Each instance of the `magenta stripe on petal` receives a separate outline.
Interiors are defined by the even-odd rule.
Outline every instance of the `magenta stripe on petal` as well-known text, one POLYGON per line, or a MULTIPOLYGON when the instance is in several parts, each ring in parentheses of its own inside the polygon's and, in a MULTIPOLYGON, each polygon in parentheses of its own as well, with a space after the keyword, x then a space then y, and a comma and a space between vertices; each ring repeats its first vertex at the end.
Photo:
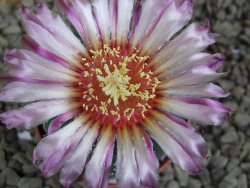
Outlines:
POLYGON ((59 116, 50 123, 48 129, 48 134, 51 134, 55 132, 66 122, 74 117, 77 113, 73 111, 69 111, 71 112, 67 112, 59 116))
POLYGON ((70 69, 73 67, 68 64, 68 63, 58 56, 42 48, 33 40, 29 37, 27 36, 23 36, 22 38, 22 42, 25 47, 30 50, 40 55, 40 56, 45 58, 60 65, 70 69))

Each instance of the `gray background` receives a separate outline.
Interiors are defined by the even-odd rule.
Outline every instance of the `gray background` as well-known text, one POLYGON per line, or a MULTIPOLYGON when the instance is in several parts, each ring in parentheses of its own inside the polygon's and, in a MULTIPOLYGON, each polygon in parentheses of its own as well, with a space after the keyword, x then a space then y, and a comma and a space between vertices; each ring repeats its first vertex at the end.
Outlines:
MULTIPOLYGON (((222 70, 231 72, 227 77, 218 80, 218 84, 222 86, 225 90, 231 92, 232 96, 222 101, 235 110, 228 121, 219 127, 203 127, 195 125, 204 136, 209 147, 210 157, 208 161, 204 161, 204 168, 200 175, 195 177, 190 176, 175 166, 169 166, 160 176, 161 187, 174 188, 184 187, 193 188, 247 188, 250 183, 250 121, 250 86, 248 83, 249 79, 250 65, 250 0, 194 0, 195 6, 193 20, 203 23, 210 22, 212 31, 221 34, 221 36, 216 44, 210 47, 207 51, 214 52, 223 52, 226 56, 226 62, 222 70)), ((16 130, 7 131, 2 125, 0 128, 0 188, 59 188, 60 186, 57 181, 57 177, 53 177, 47 180, 43 179, 37 170, 33 166, 31 161, 33 148, 39 140, 34 137, 33 141, 21 140, 18 138, 16 130)), ((19 41, 20 37, 24 32, 19 19, 19 12, 20 3, 15 4, 14 6, 4 5, 4 1, 9 3, 12 1, 6 0, 0 0, 0 55, 12 48, 20 46, 19 41)), ((4 104, 0 103, 0 111, 5 111, 19 106, 16 104, 4 104)), ((26 6, 34 8, 34 4, 39 0, 21 0, 26 6)), ((49 6, 53 7, 52 0, 46 0, 49 6)), ((5 70, 1 62, 0 69, 5 70)), ((78 183, 72 187, 81 187, 78 183)), ((31 130, 31 135, 34 136, 34 132, 31 130)))

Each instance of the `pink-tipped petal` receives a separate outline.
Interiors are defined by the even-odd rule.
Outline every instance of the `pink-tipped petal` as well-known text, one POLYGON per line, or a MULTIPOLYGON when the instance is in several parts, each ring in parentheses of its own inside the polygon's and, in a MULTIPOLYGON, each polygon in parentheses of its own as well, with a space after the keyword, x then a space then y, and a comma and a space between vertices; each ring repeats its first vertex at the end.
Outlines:
POLYGON ((168 132, 175 136, 176 140, 184 147, 185 147, 188 152, 193 154, 201 158, 207 158, 208 151, 206 146, 205 141, 200 135, 196 133, 194 128, 191 127, 191 125, 187 126, 183 126, 183 125, 178 123, 181 121, 181 120, 167 113, 162 114, 158 112, 154 112, 153 114, 154 118, 158 121, 158 124, 168 132))
POLYGON ((166 65, 169 66, 182 60, 194 54, 202 51, 209 45, 215 42, 216 38, 214 34, 209 33, 209 26, 207 25, 201 26, 197 24, 193 24, 189 25, 184 31, 171 41, 154 56, 151 60, 151 65, 161 65, 158 69, 163 69, 166 65))
POLYGON ((72 82, 76 80, 76 79, 73 75, 74 73, 72 71, 45 59, 39 56, 32 52, 24 50, 12 50, 4 56, 4 60, 9 68, 10 68, 8 74, 10 76, 18 77, 23 78, 29 78, 59 82, 72 82))
POLYGON ((117 183, 120 188, 137 187, 139 187, 140 181, 139 182, 140 179, 138 175, 138 171, 137 164, 135 156, 135 150, 133 146, 133 142, 131 133, 128 127, 122 126, 124 127, 118 127, 117 134, 117 154, 116 171, 116 175, 117 183))
POLYGON ((162 88, 168 88, 185 86, 190 85, 206 83, 214 80, 225 75, 227 73, 218 73, 208 67, 199 67, 192 69, 170 77, 165 78, 164 76, 160 78, 164 79, 159 87, 162 88))
POLYGON ((96 124, 88 126, 87 131, 84 135, 80 142, 70 157, 65 161, 60 173, 60 183, 66 187, 69 187, 72 182, 76 181, 80 176, 82 174, 83 170, 85 167, 89 155, 92 150, 93 145, 97 138, 99 134, 99 125, 97 122, 96 124))
POLYGON ((114 131, 112 125, 107 125, 109 126, 104 126, 100 137, 89 162, 87 164, 85 169, 85 173, 84 175, 87 183, 87 187, 90 188, 95 188, 97 187, 104 188, 108 187, 109 173, 111 165, 113 154, 114 142, 115 136, 114 131))
POLYGON ((80 141, 87 130, 88 126, 83 124, 87 121, 87 117, 81 116, 61 129, 50 135, 41 140, 35 149, 33 155, 33 162, 35 166, 41 170, 44 176, 49 177, 53 175, 59 171, 63 166, 66 159, 73 154, 74 149, 77 147, 80 141))
POLYGON ((74 91, 70 89, 72 88, 67 88, 63 86, 59 86, 53 85, 55 86, 48 85, 36 84, 17 82, 13 82, 8 84, 0 90, 0 101, 11 102, 29 102, 41 100, 59 99, 63 99, 70 98, 74 96, 74 91))
POLYGON ((161 94, 165 96, 175 96, 173 95, 182 96, 200 97, 205 98, 203 97, 209 98, 213 97, 217 98, 221 98, 228 97, 229 95, 229 93, 227 93, 220 87, 212 83, 207 83, 209 84, 199 84, 195 85, 181 86, 164 89, 163 91, 160 91, 161 94))
POLYGON ((71 1, 75 12, 77 15, 79 19, 84 32, 83 35, 80 33, 84 43, 89 49, 98 49, 101 45, 100 35, 96 21, 94 15, 92 11, 92 7, 91 3, 87 0, 74 0, 72 1, 71 1))
MULTIPOLYGON (((191 148, 189 147, 195 147, 196 151, 197 150, 199 149, 195 146, 187 146, 187 144, 183 144, 183 142, 185 142, 181 140, 186 138, 177 137, 179 136, 175 134, 166 128, 160 126, 158 121, 154 121, 147 119, 146 122, 145 127, 153 138, 160 146, 166 154, 171 160, 172 161, 183 169, 187 171, 191 174, 197 174, 201 171, 201 166, 200 157, 195 154, 196 153, 190 152, 191 148)), ((171 124, 172 131, 174 130, 173 124, 172 126, 171 124)), ((175 125, 176 126, 181 126, 179 125, 175 125)))
POLYGON ((39 25, 36 23, 29 20, 27 20, 24 18, 23 17, 23 21, 25 25, 26 30, 28 34, 32 39, 38 43, 40 47, 60 57, 66 61, 71 63, 74 64, 74 63, 78 63, 77 59, 79 54, 77 54, 73 51, 71 50, 70 46, 65 45, 60 41, 57 40, 54 35, 53 35, 40 25, 39 25))
POLYGON ((158 50, 165 42, 168 42, 171 37, 185 25, 191 19, 192 13, 192 4, 189 0, 185 0, 181 3, 175 0, 171 2, 171 3, 164 11, 163 16, 162 14, 161 18, 152 32, 145 40, 141 45, 140 47, 142 51, 140 52, 143 54, 149 52, 153 53, 154 52, 158 50))
POLYGON ((0 121, 2 121, 5 125, 6 123, 7 128, 31 128, 40 124, 47 120, 66 112, 75 108, 76 107, 72 104, 64 100, 52 100, 50 101, 34 102, 34 103, 26 105, 27 106, 14 110, 10 111, 0 114, 0 121))
POLYGON ((159 163, 153 149, 153 145, 150 139, 144 129, 138 126, 134 125, 132 125, 132 129, 134 140, 134 144, 136 160, 137 161, 138 173, 140 180, 140 187, 159 187, 158 180, 158 175, 159 163))
POLYGON ((82 26, 81 21, 79 17, 74 9, 72 2, 73 1, 65 0, 55 0, 56 7, 67 16, 67 17, 78 32, 80 35, 81 36, 85 36, 85 32, 82 26))
POLYGON ((145 2, 141 4, 139 4, 137 8, 134 13, 137 17, 137 21, 134 23, 134 27, 132 29, 130 37, 130 41, 135 48, 143 39, 144 38, 152 33, 153 29, 155 28, 166 8, 169 4, 169 2, 160 0, 145 0, 145 2))
POLYGON ((159 106, 161 110, 165 111, 170 113, 184 118, 193 121, 203 124, 214 125, 219 125, 225 121, 231 111, 231 110, 222 104, 216 101, 210 99, 200 98, 178 97, 166 97, 164 98, 159 100, 159 106))
MULTIPOLYGON (((224 56, 221 54, 215 54, 201 53, 197 53, 181 61, 169 66, 166 63, 166 66, 164 66, 164 72, 162 72, 162 76, 169 77, 188 70, 193 69, 197 67, 207 67, 215 71, 224 63, 224 56)), ((159 68, 158 70, 161 72, 159 68)))

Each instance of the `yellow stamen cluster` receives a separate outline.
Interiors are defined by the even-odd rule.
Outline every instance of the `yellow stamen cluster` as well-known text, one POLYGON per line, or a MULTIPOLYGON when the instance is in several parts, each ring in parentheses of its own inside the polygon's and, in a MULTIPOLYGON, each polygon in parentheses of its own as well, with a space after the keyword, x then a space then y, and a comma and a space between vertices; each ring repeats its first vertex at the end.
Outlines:
MULTIPOLYGON (((156 89, 160 82, 153 74, 152 72, 146 69, 147 65, 148 56, 139 56, 137 50, 135 53, 128 55, 121 54, 120 48, 111 48, 107 45, 104 45, 103 49, 97 50, 91 50, 90 52, 93 63, 82 59, 86 68, 83 73, 84 78, 92 77, 92 81, 96 75, 96 81, 99 85, 94 87, 91 83, 87 85, 87 90, 83 94, 83 99, 87 101, 95 101, 91 107, 91 111, 101 112, 102 114, 115 116, 117 121, 124 117, 128 120, 138 111, 145 118, 145 112, 151 107, 147 101, 156 97, 155 93, 156 89), (128 103, 132 103, 129 107, 128 103), (103 101, 102 98, 106 98, 103 101)), ((85 110, 89 110, 88 105, 84 104, 83 106, 85 110)))

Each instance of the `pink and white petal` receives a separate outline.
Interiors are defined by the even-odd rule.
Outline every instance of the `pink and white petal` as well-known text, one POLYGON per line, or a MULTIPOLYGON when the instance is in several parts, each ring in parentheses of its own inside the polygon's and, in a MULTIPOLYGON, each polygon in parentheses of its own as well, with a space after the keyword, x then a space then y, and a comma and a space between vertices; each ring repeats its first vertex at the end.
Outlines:
POLYGON ((224 56, 221 54, 215 54, 201 53, 197 53, 175 64, 168 66, 167 63, 165 67, 164 65, 164 69, 167 71, 162 72, 162 75, 167 77, 175 75, 175 74, 189 70, 199 66, 200 67, 205 66, 203 67, 208 67, 216 71, 223 63, 224 61, 224 56))
POLYGON ((71 83, 77 79, 72 75, 71 76, 72 71, 66 69, 58 65, 53 64, 49 61, 33 53, 33 52, 21 50, 13 50, 4 56, 4 60, 10 68, 8 74, 8 75, 16 77, 25 77, 37 79, 54 81, 71 83))
POLYGON ((192 3, 190 0, 186 0, 181 2, 177 1, 172 1, 169 5, 164 11, 164 12, 156 26, 152 32, 140 46, 141 52, 143 54, 149 52, 153 53, 154 52, 158 50, 164 43, 169 41, 171 37, 185 25, 186 25, 189 20, 191 19, 192 13, 192 3))
POLYGON ((98 188, 96 187, 104 188, 108 187, 109 173, 111 165, 113 155, 113 151, 115 138, 115 134, 112 125, 107 125, 109 126, 104 126, 100 137, 89 162, 87 164, 85 169, 85 173, 84 175, 87 183, 87 187, 92 188, 98 188))
POLYGON ((163 114, 155 111, 153 114, 154 118, 158 121, 158 125, 160 126, 172 135, 174 135, 177 141, 184 147, 185 147, 188 152, 193 154, 201 158, 207 158, 208 151, 207 150, 206 144, 203 138, 198 134, 195 131, 190 125, 188 126, 184 126, 178 122, 182 121, 181 120, 167 113, 163 114))
POLYGON ((134 15, 137 16, 138 21, 135 22, 130 37, 130 41, 133 47, 135 47, 140 43, 142 42, 143 38, 145 38, 152 33, 152 31, 160 20, 161 16, 168 5, 167 1, 157 0, 145 0, 145 2, 141 4, 143 5, 138 5, 137 9, 135 9, 134 15))
POLYGON ((146 132, 141 127, 134 125, 132 125, 132 129, 134 140, 135 154, 137 163, 138 171, 140 179, 140 187, 159 187, 158 180, 158 175, 159 163, 157 158, 154 152, 152 143, 146 132))
POLYGON ((95 18, 96 16, 97 23, 99 27, 102 38, 104 44, 109 44, 110 42, 110 24, 109 7, 109 0, 95 0, 91 2, 94 8, 95 18))
POLYGON ((40 142, 34 150, 33 157, 33 162, 35 166, 40 169, 45 176, 48 177, 52 176, 60 170, 64 164, 64 161, 70 156, 71 156, 73 151, 77 146, 88 128, 88 126, 84 125, 88 118, 84 116, 80 116, 72 122, 56 132, 44 138, 40 142))
POLYGON ((67 67, 61 65, 56 63, 52 60, 49 60, 43 57, 42 57, 31 51, 20 49, 11 49, 4 57, 4 61, 8 63, 11 59, 18 59, 25 60, 41 65, 50 69, 53 70, 67 74, 72 75, 77 75, 72 70, 67 67))
POLYGON ((205 98, 203 97, 209 98, 213 97, 217 98, 221 98, 228 97, 229 95, 229 93, 227 93, 220 87, 212 83, 207 83, 209 84, 201 84, 184 86, 174 87, 165 89, 161 91, 158 92, 164 96, 175 96, 173 95, 182 96, 200 97, 205 98))
POLYGON ((88 129, 86 133, 84 135, 82 139, 70 157, 65 161, 60 173, 60 182, 63 186, 68 187, 81 176, 82 173, 88 159, 88 157, 92 150, 94 142, 95 142, 99 134, 99 124, 97 123, 91 126, 88 122, 88 129))
POLYGON ((33 21, 33 22, 41 26, 54 36, 56 39, 66 46, 69 46, 71 50, 75 52, 75 54, 79 54, 80 52, 84 53, 86 52, 85 47, 81 44, 80 40, 76 37, 64 22, 61 18, 60 16, 56 15, 57 16, 52 15, 52 12, 47 8, 46 4, 42 3, 40 3, 37 8, 37 15, 31 12, 31 11, 24 7, 22 7, 22 14, 25 20, 33 21))
POLYGON ((47 120, 59 115, 76 108, 76 104, 63 100, 49 100, 51 101, 46 101, 36 102, 27 105, 21 108, 0 114, 0 121, 2 121, 9 129, 12 128, 31 128, 36 126, 42 123, 47 120))
POLYGON ((200 172, 201 168, 200 158, 198 157, 194 154, 189 152, 188 148, 184 146, 179 142, 180 140, 176 138, 177 137, 160 126, 159 127, 158 122, 152 121, 148 119, 147 119, 145 124, 144 125, 145 127, 153 138, 160 146, 166 154, 171 160, 174 163, 179 166, 183 169, 187 171, 191 174, 197 174, 200 172))
POLYGON ((119 46, 124 42, 127 42, 128 35, 130 30, 130 26, 132 15, 134 4, 134 0, 129 0, 123 1, 118 0, 117 3, 117 17, 116 34, 116 45, 119 46))
POLYGON ((198 84, 206 83, 214 80, 227 74, 228 73, 218 73, 208 67, 199 67, 192 69, 189 71, 183 72, 172 77, 166 78, 159 76, 159 78, 164 79, 160 85, 159 88, 171 88, 184 86, 198 84))
POLYGON ((140 183, 140 178, 138 177, 138 173, 137 162, 135 156, 135 150, 133 144, 132 136, 130 132, 129 128, 124 126, 125 127, 118 127, 117 132, 117 151, 116 172, 116 178, 118 186, 122 188, 135 187, 139 187, 140 183))
POLYGON ((184 31, 171 41, 164 47, 150 60, 150 64, 153 65, 160 65, 158 69, 159 69, 163 70, 165 66, 169 66, 182 60, 194 54, 202 51, 209 45, 215 42, 216 36, 218 35, 210 33, 209 34, 209 29, 210 29, 208 25, 201 26, 197 24, 193 23, 194 24, 189 25, 184 31))
POLYGON ((63 86, 59 86, 53 85, 55 86, 47 85, 36 84, 17 82, 13 82, 8 84, 0 90, 0 101, 11 102, 29 102, 41 100, 60 99, 71 98, 75 96, 76 96, 76 94, 71 88, 67 88, 63 86))
POLYGON ((27 35, 23 36, 22 35, 21 42, 22 44, 26 49, 31 51, 38 55, 42 58, 46 58, 45 59, 53 62, 52 65, 54 64, 63 66, 69 70, 74 69, 74 67, 60 57, 51 52, 48 51, 42 48, 32 39, 27 35))
POLYGON ((55 2, 56 6, 59 10, 65 14, 75 28, 78 32, 80 36, 85 36, 86 34, 82 26, 81 21, 79 17, 74 9, 72 2, 73 1, 65 0, 56 0, 55 2))
POLYGON ((70 120, 77 115, 77 111, 70 111, 68 112, 67 112, 63 114, 52 120, 50 124, 49 125, 48 130, 48 134, 51 134, 55 132, 61 128, 63 124, 70 120))
POLYGON ((76 64, 78 62, 77 59, 79 54, 76 54, 70 47, 70 46, 63 45, 62 41, 58 41, 55 37, 54 35, 53 35, 44 28, 36 23, 25 19, 24 17, 23 20, 26 30, 29 36, 35 41, 39 44, 39 46, 48 51, 51 52, 60 57, 66 61, 72 63, 72 64, 76 64))
POLYGON ((219 125, 225 121, 231 111, 229 108, 218 102, 210 99, 200 98, 177 97, 176 97, 171 96, 173 97, 166 97, 159 100, 159 108, 162 110, 181 117, 189 120, 197 122, 202 124, 215 125, 219 125))
POLYGON ((92 11, 92 7, 91 3, 87 0, 73 0, 72 2, 74 10, 76 13, 80 21, 84 31, 84 35, 82 36, 81 36, 85 45, 89 48, 87 49, 98 49, 101 45, 100 35, 96 21, 92 11))

